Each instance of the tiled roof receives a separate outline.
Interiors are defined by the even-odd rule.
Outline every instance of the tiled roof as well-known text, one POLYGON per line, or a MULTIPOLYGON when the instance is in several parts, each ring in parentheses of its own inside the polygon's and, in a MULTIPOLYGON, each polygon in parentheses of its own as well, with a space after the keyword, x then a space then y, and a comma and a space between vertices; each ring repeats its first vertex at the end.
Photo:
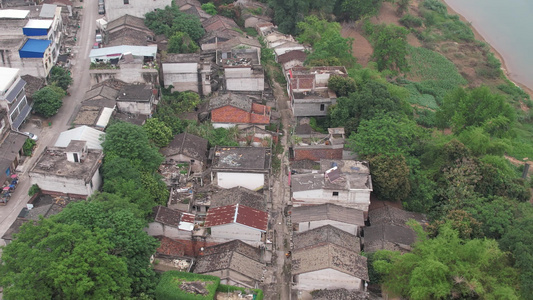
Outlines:
POLYGON ((261 45, 257 39, 247 38, 240 36, 231 39, 223 43, 221 47, 223 49, 227 49, 232 48, 236 46, 242 45, 246 45, 254 47, 261 48, 261 45))
POLYGON ((182 154, 187 156, 204 162, 207 158, 208 141, 205 139, 191 134, 185 133, 180 134, 176 135, 169 145, 160 151, 166 156, 171 156, 179 154, 182 154))
POLYGON ((418 213, 410 212, 395 207, 389 206, 386 206, 369 211, 369 218, 371 225, 376 224, 388 224, 410 228, 406 224, 409 219, 413 219, 424 223, 426 219, 424 215, 418 213))
POLYGON ((155 216, 155 222, 158 222, 167 225, 179 228, 179 229, 184 230, 191 231, 193 228, 195 219, 195 215, 179 211, 173 210, 163 206, 154 206, 155 216))
POLYGON ((265 200, 263 195, 245 188, 241 187, 233 187, 235 188, 225 189, 215 193, 211 196, 210 203, 211 208, 237 204, 243 205, 252 208, 259 210, 265 211, 266 207, 265 200))
POLYGON ((151 30, 145 25, 144 20, 145 19, 126 14, 117 19, 114 20, 108 23, 106 29, 107 31, 111 31, 119 27, 124 26, 133 27, 147 31, 151 30))
POLYGON ((396 251, 409 250, 410 245, 416 241, 416 234, 411 228, 388 224, 376 224, 364 229, 365 236, 364 243, 364 248, 365 252, 372 252, 383 249, 387 250, 396 251))
POLYGON ((85 93, 84 101, 85 100, 90 100, 95 98, 102 99, 108 99, 114 101, 115 101, 119 93, 119 90, 113 88, 108 86, 102 85, 94 87, 85 93))
POLYGON ((360 252, 360 239, 354 235, 330 225, 326 225, 314 229, 299 233, 293 235, 294 250, 301 249, 310 247, 314 247, 325 244, 334 244, 354 251, 358 253, 360 252))
POLYGON ((262 211, 245 206, 237 204, 227 206, 212 208, 207 212, 205 227, 211 227, 228 224, 235 223, 243 225, 263 231, 266 231, 268 226, 268 212, 262 211))
POLYGON ((303 62, 305 61, 306 57, 307 56, 305 52, 301 50, 293 50, 285 53, 277 57, 278 61, 278 63, 282 64, 293 60, 297 60, 303 62))
POLYGON ((252 110, 252 106, 253 100, 248 97, 244 95, 229 93, 223 94, 211 99, 210 98, 208 109, 211 110, 222 107, 227 106, 231 106, 249 112, 252 110))
POLYGON ((250 245, 239 240, 234 240, 232 241, 205 248, 203 252, 204 255, 209 255, 217 253, 225 252, 230 251, 236 252, 254 260, 261 261, 261 252, 259 248, 250 245))
POLYGON ((156 252, 162 254, 174 256, 184 256, 185 254, 185 248, 183 244, 177 241, 164 236, 155 237, 160 240, 160 245, 156 252))
POLYGON ((216 15, 202 22, 202 25, 207 32, 217 31, 221 31, 221 29, 227 29, 238 28, 238 25, 231 19, 223 16, 217 15, 216 15))
POLYGON ((330 243, 324 245, 296 250, 292 251, 292 274, 295 275, 317 271, 327 269, 333 269, 355 277, 361 279, 369 281, 367 263, 367 258, 358 254, 358 251, 341 247, 330 243))
POLYGON ((294 207, 291 211, 291 219, 293 223, 308 222, 326 220, 331 220, 361 226, 365 226, 364 219, 364 212, 361 210, 339 206, 334 204, 326 203, 328 204, 294 207))
POLYGON ((256 260, 250 258, 235 251, 227 251, 223 252, 220 252, 209 255, 199 257, 194 268, 194 273, 203 274, 220 270, 225 270, 227 269, 232 270, 254 280, 258 281, 262 280, 264 264, 256 260))

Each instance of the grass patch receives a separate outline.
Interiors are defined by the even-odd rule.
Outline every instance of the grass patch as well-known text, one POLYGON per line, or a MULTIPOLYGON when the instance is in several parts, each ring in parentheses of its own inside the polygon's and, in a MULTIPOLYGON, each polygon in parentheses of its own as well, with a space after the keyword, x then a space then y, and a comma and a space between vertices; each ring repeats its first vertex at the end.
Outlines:
POLYGON ((253 294, 255 295, 254 299, 257 300, 262 300, 264 296, 263 291, 260 289, 252 289, 234 286, 228 285, 220 284, 218 288, 217 287, 217 292, 226 293, 231 293, 235 291, 241 291, 246 294, 253 294))
POLYGON ((521 160, 525 158, 532 159, 533 157, 533 124, 529 123, 519 123, 517 122, 515 127, 516 137, 511 140, 511 148, 507 154, 517 159, 521 160))
POLYGON ((220 278, 213 276, 196 274, 192 273, 173 271, 167 271, 162 276, 156 288, 155 295, 157 300, 209 300, 214 299, 215 294, 220 282, 220 278), (205 295, 190 293, 179 287, 183 284, 189 282, 205 282, 205 289, 208 293, 205 295))

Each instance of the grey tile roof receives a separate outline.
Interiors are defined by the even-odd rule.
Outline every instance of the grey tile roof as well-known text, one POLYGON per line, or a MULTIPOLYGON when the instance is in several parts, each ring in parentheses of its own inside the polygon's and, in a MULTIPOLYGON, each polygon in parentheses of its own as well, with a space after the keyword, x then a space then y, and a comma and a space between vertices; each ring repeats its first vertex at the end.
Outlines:
POLYGON ((232 270, 254 280, 258 281, 262 280, 264 264, 240 253, 236 251, 228 250, 199 257, 194 268, 194 273, 203 274, 220 270, 225 270, 227 269, 232 270))
POLYGON ((388 224, 379 224, 364 228, 364 248, 365 252, 373 252, 384 249, 385 250, 397 251, 410 250, 410 246, 416 241, 416 233, 410 228, 388 224))
POLYGON ((378 224, 389 224, 409 228, 406 224, 409 219, 413 219, 421 223, 426 223, 426 217, 422 214, 406 211, 395 207, 389 206, 386 206, 375 209, 369 211, 369 218, 371 225, 378 224))
POLYGON ((349 249, 357 253, 360 253, 360 239, 357 237, 347 232, 330 225, 326 225, 314 229, 299 233, 294 234, 293 237, 294 250, 302 249, 319 246, 327 244, 332 244, 349 249))
POLYGON ((245 95, 229 93, 223 94, 211 99, 210 99, 209 103, 208 110, 211 110, 226 106, 232 106, 243 110, 249 112, 252 110, 252 99, 251 99, 245 95))
POLYGON ((234 240, 232 241, 221 244, 216 245, 205 248, 203 252, 205 256, 206 255, 230 251, 236 252, 249 258, 255 260, 259 262, 261 261, 261 252, 259 248, 250 245, 239 240, 234 240))
POLYGON ((180 134, 176 135, 169 145, 161 150, 162 154, 168 157, 173 155, 182 154, 191 158, 205 162, 207 158, 208 141, 205 139, 191 134, 185 133, 180 134))
POLYGON ((292 252, 292 274, 295 275, 307 273, 327 269, 333 269, 366 281, 369 281, 367 265, 367 258, 362 256, 355 251, 329 243, 324 245, 296 250, 292 252))
POLYGON ((331 220, 360 226, 364 226, 364 212, 361 210, 349 208, 327 203, 319 205, 295 207, 291 209, 291 219, 293 223, 308 222, 326 220, 331 220))
POLYGON ((260 210, 266 211, 266 205, 264 197, 262 194, 258 193, 242 187, 235 187, 228 189, 224 189, 211 195, 210 202, 210 207, 218 207, 230 205, 239 204, 250 207, 255 209, 260 210))

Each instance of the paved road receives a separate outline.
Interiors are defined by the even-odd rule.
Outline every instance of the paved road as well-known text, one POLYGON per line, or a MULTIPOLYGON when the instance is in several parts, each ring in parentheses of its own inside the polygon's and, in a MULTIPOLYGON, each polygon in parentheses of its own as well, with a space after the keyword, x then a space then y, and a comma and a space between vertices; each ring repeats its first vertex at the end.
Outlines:
MULTIPOLYGON (((88 56, 94 42, 96 25, 95 20, 101 17, 97 12, 97 1, 88 1, 80 3, 79 1, 73 1, 73 6, 78 6, 83 5, 81 27, 78 31, 77 44, 73 50, 74 56, 71 60, 73 65, 72 70, 73 83, 69 90, 71 94, 63 99, 63 105, 60 109, 57 115, 44 122, 40 128, 36 125, 30 122, 27 123, 19 130, 32 132, 38 135, 39 139, 36 149, 33 156, 25 161, 23 165, 23 172, 20 176, 19 184, 12 196, 10 202, 5 206, 0 206, 0 236, 1 238, 14 221, 19 213, 29 200, 28 191, 31 185, 27 172, 34 163, 36 159, 42 152, 46 146, 52 146, 57 139, 59 133, 70 128, 69 120, 78 107, 85 93, 90 88, 90 80, 88 72, 90 61, 88 56), (49 122, 51 122, 51 126, 48 126, 49 122)), ((0 238, 0 245, 4 245, 4 241, 0 238)))

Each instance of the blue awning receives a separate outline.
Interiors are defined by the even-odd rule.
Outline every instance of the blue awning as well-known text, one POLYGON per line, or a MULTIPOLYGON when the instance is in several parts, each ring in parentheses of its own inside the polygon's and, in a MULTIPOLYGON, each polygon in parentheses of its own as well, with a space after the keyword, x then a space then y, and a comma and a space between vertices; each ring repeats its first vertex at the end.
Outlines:
POLYGON ((24 46, 19 50, 19 54, 20 58, 43 58, 46 50, 52 42, 50 40, 46 40, 28 39, 24 46))

